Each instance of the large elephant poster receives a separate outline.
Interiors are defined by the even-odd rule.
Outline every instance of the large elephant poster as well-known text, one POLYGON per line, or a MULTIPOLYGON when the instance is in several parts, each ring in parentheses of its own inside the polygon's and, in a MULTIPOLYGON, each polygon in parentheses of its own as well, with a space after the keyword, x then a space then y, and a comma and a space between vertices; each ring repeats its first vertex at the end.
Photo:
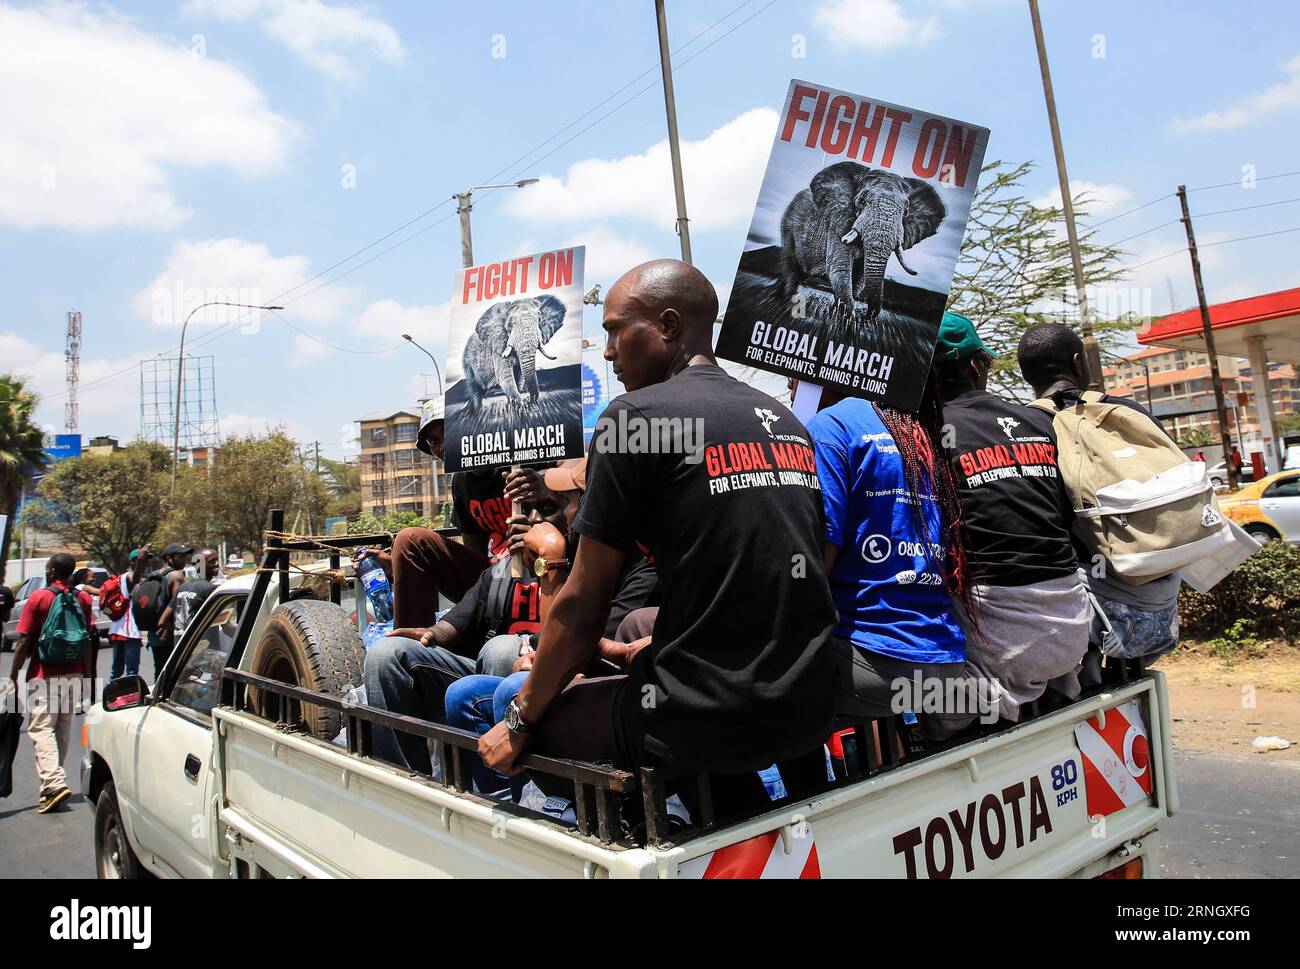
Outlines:
POLYGON ((790 86, 715 351, 725 358, 911 411, 919 404, 988 140, 985 128, 794 79, 790 86))
POLYGON ((584 246, 514 258, 460 270, 455 274, 449 319, 446 406, 445 463, 448 472, 523 464, 539 464, 583 456, 582 329, 584 246))

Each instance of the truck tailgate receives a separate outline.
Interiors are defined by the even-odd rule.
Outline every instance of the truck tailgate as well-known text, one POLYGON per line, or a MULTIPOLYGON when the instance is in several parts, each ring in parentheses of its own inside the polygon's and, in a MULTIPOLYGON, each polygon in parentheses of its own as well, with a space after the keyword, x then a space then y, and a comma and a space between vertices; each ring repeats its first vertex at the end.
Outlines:
MULTIPOLYGON (((1127 842, 1149 832, 1177 806, 1168 746, 1167 705, 1162 674, 1156 674, 989 737, 887 772, 819 798, 698 839, 660 855, 661 876, 712 877, 729 866, 753 877, 878 877, 919 878, 1009 877, 1067 877, 1127 842), (1138 761, 1149 761, 1150 797, 1135 789, 1133 775, 1125 778, 1136 801, 1104 815, 1109 793, 1097 787, 1108 782, 1095 774, 1088 778, 1074 727, 1101 711, 1110 711, 1137 700, 1147 729, 1146 749, 1139 749, 1138 761), (1092 783, 1095 820, 1089 818, 1088 783, 1092 783)), ((1107 767, 1122 774, 1127 768, 1120 753, 1107 767)))

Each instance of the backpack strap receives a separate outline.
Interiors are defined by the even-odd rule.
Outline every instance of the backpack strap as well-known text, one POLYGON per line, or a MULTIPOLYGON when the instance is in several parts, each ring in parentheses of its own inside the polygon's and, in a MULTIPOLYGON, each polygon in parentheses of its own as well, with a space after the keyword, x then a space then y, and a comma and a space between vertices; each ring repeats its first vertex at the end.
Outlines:
POLYGON ((1088 390, 1082 392, 1080 396, 1081 400, 1088 403, 1102 403, 1104 399, 1104 393, 1097 391, 1088 390))
POLYGON ((492 573, 489 585, 486 604, 487 622, 485 642, 497 635, 502 622, 505 618, 508 599, 514 580, 511 574, 511 558, 507 557, 492 566, 492 573))
POLYGON ((1047 411, 1053 414, 1057 413, 1057 408, 1054 401, 1049 398, 1038 398, 1030 403, 1028 406, 1033 407, 1047 411))

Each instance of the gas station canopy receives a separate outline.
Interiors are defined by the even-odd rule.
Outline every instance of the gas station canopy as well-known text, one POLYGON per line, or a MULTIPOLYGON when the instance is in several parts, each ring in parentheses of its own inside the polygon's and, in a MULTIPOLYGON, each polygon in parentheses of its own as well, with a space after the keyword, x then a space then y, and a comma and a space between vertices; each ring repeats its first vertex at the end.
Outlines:
MULTIPOLYGON (((1246 340, 1250 337, 1263 337, 1263 347, 1270 362, 1300 363, 1300 288, 1211 305, 1209 312, 1218 354, 1246 358, 1252 356, 1246 340)), ((1203 351, 1205 347, 1200 309, 1193 308, 1156 319, 1138 334, 1138 342, 1147 346, 1155 345, 1203 351)))

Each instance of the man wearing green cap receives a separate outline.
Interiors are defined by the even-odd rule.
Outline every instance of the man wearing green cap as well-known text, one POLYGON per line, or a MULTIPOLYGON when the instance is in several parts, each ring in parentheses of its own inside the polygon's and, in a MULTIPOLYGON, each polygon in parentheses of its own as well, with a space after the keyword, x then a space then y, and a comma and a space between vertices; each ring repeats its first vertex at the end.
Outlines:
MULTIPOLYGON (((986 348, 969 318, 949 312, 942 319, 933 364, 944 405, 945 448, 956 478, 971 555, 975 615, 968 631, 967 662, 973 673, 987 681, 988 699, 997 701, 1003 718, 1018 720, 1020 707, 1040 697, 1048 687, 1071 698, 1079 696, 1078 667, 1086 650, 1091 613, 1087 593, 1077 574, 1077 559, 1070 535, 1073 510, 1059 474, 1051 414, 988 393, 986 386, 995 355, 986 348)), ((945 717, 949 729, 961 729, 974 716, 945 717)))

